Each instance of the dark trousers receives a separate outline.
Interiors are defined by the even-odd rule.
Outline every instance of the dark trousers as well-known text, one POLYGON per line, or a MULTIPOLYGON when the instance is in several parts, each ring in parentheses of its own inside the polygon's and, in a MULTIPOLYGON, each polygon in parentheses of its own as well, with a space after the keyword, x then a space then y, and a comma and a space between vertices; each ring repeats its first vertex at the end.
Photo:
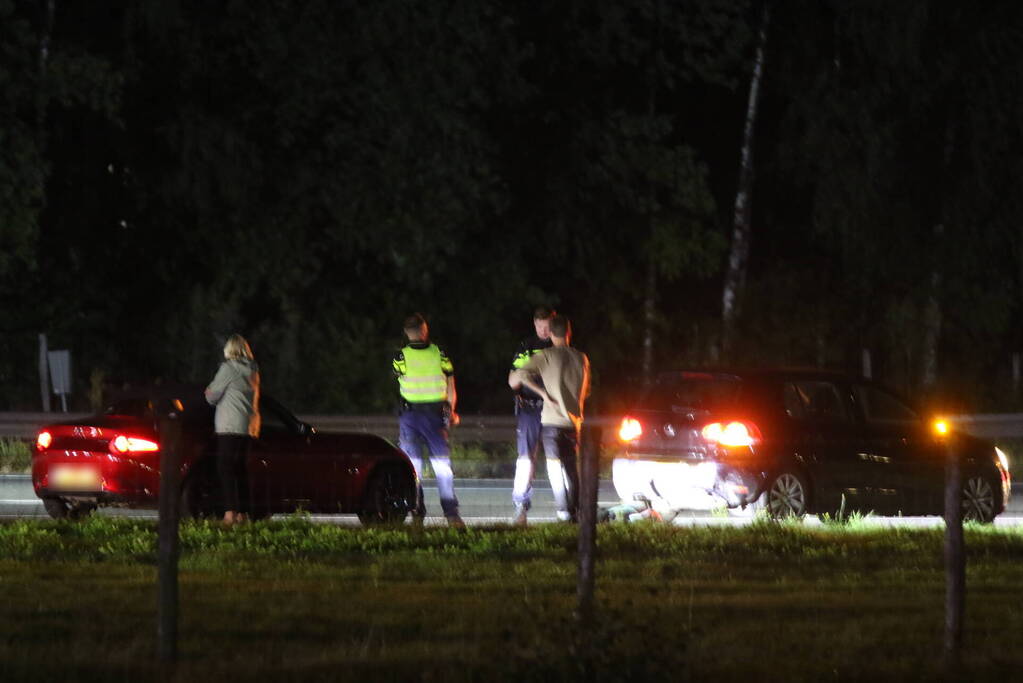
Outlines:
POLYGON ((517 457, 512 496, 514 504, 528 510, 531 505, 532 483, 535 473, 537 456, 539 451, 541 430, 541 408, 525 407, 518 407, 517 412, 517 457))
POLYGON ((250 513, 250 494, 247 461, 252 439, 248 435, 230 434, 217 434, 217 464, 221 487, 224 509, 239 512, 250 513))
POLYGON ((548 463, 548 470, 557 513, 559 519, 575 521, 577 519, 579 480, 577 465, 579 441, 576 429, 572 427, 565 428, 543 424, 541 431, 541 438, 548 463), (560 481, 554 464, 555 459, 561 463, 560 481))
MULTIPOLYGON (((399 447, 408 455, 421 482, 422 474, 422 451, 421 444, 425 442, 433 469, 442 509, 447 517, 458 516, 459 504, 454 492, 453 473, 450 461, 450 450, 444 413, 439 406, 417 406, 403 411, 399 417, 399 447)), ((413 516, 424 517, 426 510, 421 483, 418 494, 419 504, 413 516)))

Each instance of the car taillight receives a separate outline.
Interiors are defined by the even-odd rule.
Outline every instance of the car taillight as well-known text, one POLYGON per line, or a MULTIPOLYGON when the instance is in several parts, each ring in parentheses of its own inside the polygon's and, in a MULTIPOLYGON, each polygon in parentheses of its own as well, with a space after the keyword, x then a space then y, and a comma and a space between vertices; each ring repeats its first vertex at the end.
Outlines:
POLYGON ((758 442, 761 438, 759 430, 754 424, 736 421, 725 423, 719 422, 710 423, 703 427, 701 434, 705 440, 727 447, 738 447, 751 446, 758 442))
POLYGON ((637 419, 630 417, 626 417, 622 420, 618 434, 620 440, 624 442, 632 441, 640 437, 643 433, 642 426, 637 419))
POLYGON ((36 443, 37 449, 41 451, 48 449, 52 442, 52 435, 47 431, 41 431, 37 437, 36 443))
POLYGON ((159 450, 159 446, 156 442, 146 439, 122 435, 118 435, 110 441, 109 448, 112 454, 125 454, 145 452, 151 452, 159 450))

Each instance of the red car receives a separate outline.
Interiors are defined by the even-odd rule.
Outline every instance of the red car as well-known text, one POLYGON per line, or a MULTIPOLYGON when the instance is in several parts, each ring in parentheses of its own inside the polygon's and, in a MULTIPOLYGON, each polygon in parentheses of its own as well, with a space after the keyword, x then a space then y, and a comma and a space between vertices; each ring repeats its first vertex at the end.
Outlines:
MULTIPOLYGON (((198 387, 162 388, 124 396, 100 414, 83 420, 46 425, 39 431, 33 456, 32 474, 34 489, 53 518, 86 516, 99 506, 157 508, 160 483, 160 416, 174 410, 181 426, 180 448, 182 516, 213 517, 221 513, 214 455, 213 412, 198 387)), ((248 464, 253 519, 300 510, 318 513, 356 513, 365 524, 401 522, 415 506, 418 484, 412 464, 402 451, 379 436, 358 433, 324 434, 298 419, 273 399, 264 395, 260 403, 262 426, 260 437, 253 442, 248 464)))

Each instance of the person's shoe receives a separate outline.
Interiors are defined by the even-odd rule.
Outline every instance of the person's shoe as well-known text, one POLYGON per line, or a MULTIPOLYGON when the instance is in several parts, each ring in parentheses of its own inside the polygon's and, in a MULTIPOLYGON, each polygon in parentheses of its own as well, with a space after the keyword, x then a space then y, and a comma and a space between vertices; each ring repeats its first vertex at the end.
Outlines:
POLYGON ((458 514, 448 515, 447 520, 449 527, 459 530, 463 530, 467 527, 464 522, 458 514))
POLYGON ((511 524, 518 527, 527 527, 527 511, 525 506, 519 505, 516 508, 516 513, 511 524))

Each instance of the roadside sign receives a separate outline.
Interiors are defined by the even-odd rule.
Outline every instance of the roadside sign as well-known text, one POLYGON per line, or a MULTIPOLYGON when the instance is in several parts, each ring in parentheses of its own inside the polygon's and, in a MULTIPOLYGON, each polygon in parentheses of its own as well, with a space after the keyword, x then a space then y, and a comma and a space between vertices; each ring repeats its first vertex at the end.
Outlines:
POLYGON ((61 396, 63 411, 67 413, 66 400, 66 396, 71 393, 71 359, 69 350, 53 350, 48 352, 49 372, 53 393, 57 394, 61 396))

